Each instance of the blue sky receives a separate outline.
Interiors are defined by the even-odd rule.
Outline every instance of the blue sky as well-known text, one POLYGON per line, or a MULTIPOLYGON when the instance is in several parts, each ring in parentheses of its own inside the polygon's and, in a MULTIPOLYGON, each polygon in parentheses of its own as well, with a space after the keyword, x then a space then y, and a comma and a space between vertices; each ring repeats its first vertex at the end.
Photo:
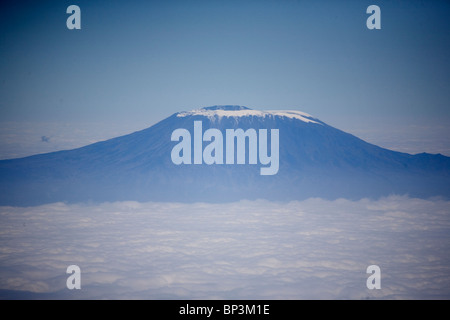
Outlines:
POLYGON ((0 7, 0 122, 36 123, 50 121, 54 123, 78 123, 95 122, 103 124, 136 123, 136 129, 152 124, 178 111, 219 104, 237 104, 259 109, 297 109, 307 112, 336 127, 365 137, 365 130, 382 133, 403 125, 411 131, 412 125, 422 124, 422 130, 439 127, 448 136, 447 124, 450 117, 450 30, 447 19, 450 14, 450 3, 446 1, 248 1, 73 1, 6 1, 0 7), (381 9, 382 30, 367 30, 366 25, 366 7, 376 3, 381 9), (81 30, 67 30, 66 25, 66 7, 76 3, 81 9, 81 30))

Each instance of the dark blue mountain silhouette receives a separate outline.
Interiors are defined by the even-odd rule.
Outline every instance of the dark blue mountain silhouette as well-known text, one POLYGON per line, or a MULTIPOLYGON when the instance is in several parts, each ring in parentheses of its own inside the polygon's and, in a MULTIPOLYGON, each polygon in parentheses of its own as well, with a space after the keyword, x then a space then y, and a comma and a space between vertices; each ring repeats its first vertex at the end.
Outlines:
POLYGON ((0 205, 34 205, 55 202, 95 202, 133 200, 143 201, 210 202, 222 202, 259 198, 280 201, 299 200, 311 197, 360 199, 365 197, 374 198, 395 194, 406 194, 415 197, 450 196, 450 158, 440 155, 433 155, 425 153, 414 155, 392 151, 376 146, 330 126, 311 116, 297 111, 284 111, 264 112, 237 106, 215 106, 187 112, 177 113, 144 130, 76 149, 32 156, 24 158, 0 161, 0 205), (275 176, 260 176, 261 164, 219 165, 174 165, 171 160, 171 149, 178 143, 170 141, 173 130, 180 128, 188 129, 193 136, 193 122, 202 120, 203 130, 216 127, 223 132, 227 129, 279 129, 280 142, 279 171, 275 176))

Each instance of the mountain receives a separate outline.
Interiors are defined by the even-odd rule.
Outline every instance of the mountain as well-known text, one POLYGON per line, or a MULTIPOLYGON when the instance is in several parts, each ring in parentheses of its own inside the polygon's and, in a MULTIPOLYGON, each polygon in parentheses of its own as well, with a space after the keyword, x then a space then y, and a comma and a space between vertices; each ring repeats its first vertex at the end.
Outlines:
MULTIPOLYGON (((305 113, 297 111, 260 111, 238 106, 214 106, 186 112, 177 113, 144 130, 76 149, 36 155, 24 158, 0 161, 0 205, 35 205, 53 202, 96 202, 128 200, 186 202, 202 201, 207 202, 222 202, 259 198, 277 201, 299 200, 311 197, 360 199, 366 197, 375 198, 392 194, 407 194, 414 197, 450 196, 450 158, 441 155, 421 154, 414 155, 392 151, 376 146, 335 128, 305 113), (279 132, 279 164, 277 174, 261 175, 261 168, 267 167, 259 158, 257 164, 250 164, 249 148, 250 142, 246 144, 245 164, 226 164, 226 153, 231 150, 226 148, 227 129, 253 129, 258 136, 258 152, 261 148, 262 134, 266 128, 269 154, 272 147, 275 130, 279 132), (224 164, 193 164, 195 151, 193 142, 191 152, 192 164, 175 164, 171 157, 173 148, 183 139, 172 141, 172 133, 177 129, 183 129, 191 135, 192 142, 197 139, 194 124, 200 122, 203 133, 212 128, 218 129, 223 135, 223 154, 224 164)), ((212 142, 204 141, 201 150, 212 142)), ((219 149, 210 155, 220 156, 219 149)), ((186 148, 179 156, 188 155, 186 148)))

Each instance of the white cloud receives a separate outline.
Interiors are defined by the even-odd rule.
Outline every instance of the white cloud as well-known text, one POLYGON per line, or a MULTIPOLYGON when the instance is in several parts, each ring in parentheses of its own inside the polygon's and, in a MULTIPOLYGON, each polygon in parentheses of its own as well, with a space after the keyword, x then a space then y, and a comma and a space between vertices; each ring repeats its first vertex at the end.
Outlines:
POLYGON ((264 201, 244 201, 227 204, 198 204, 121 202, 96 205, 68 205, 60 203, 26 208, 0 207, 0 298, 23 297, 41 297, 58 298, 104 298, 257 299, 361 299, 370 298, 405 299, 450 298, 450 202, 441 200, 423 200, 404 197, 388 197, 377 201, 363 200, 358 201, 310 199, 301 202, 279 203, 264 201), (66 288, 66 267, 72 264, 80 265, 82 289, 74 293, 66 288), (368 290, 366 286, 366 267, 375 263, 381 267, 382 290, 368 290))

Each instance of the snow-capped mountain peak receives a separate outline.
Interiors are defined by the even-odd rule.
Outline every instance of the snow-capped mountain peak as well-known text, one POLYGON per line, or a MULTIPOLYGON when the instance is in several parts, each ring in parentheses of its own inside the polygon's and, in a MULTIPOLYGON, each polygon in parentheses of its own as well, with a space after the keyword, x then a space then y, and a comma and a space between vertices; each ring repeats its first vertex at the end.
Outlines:
POLYGON ((192 111, 179 112, 176 117, 197 116, 202 116, 206 117, 210 120, 219 120, 223 117, 246 117, 250 116, 259 117, 283 117, 300 120, 307 123, 322 124, 319 120, 307 113, 295 110, 255 110, 242 106, 228 105, 223 106, 214 106, 191 110, 192 111))

